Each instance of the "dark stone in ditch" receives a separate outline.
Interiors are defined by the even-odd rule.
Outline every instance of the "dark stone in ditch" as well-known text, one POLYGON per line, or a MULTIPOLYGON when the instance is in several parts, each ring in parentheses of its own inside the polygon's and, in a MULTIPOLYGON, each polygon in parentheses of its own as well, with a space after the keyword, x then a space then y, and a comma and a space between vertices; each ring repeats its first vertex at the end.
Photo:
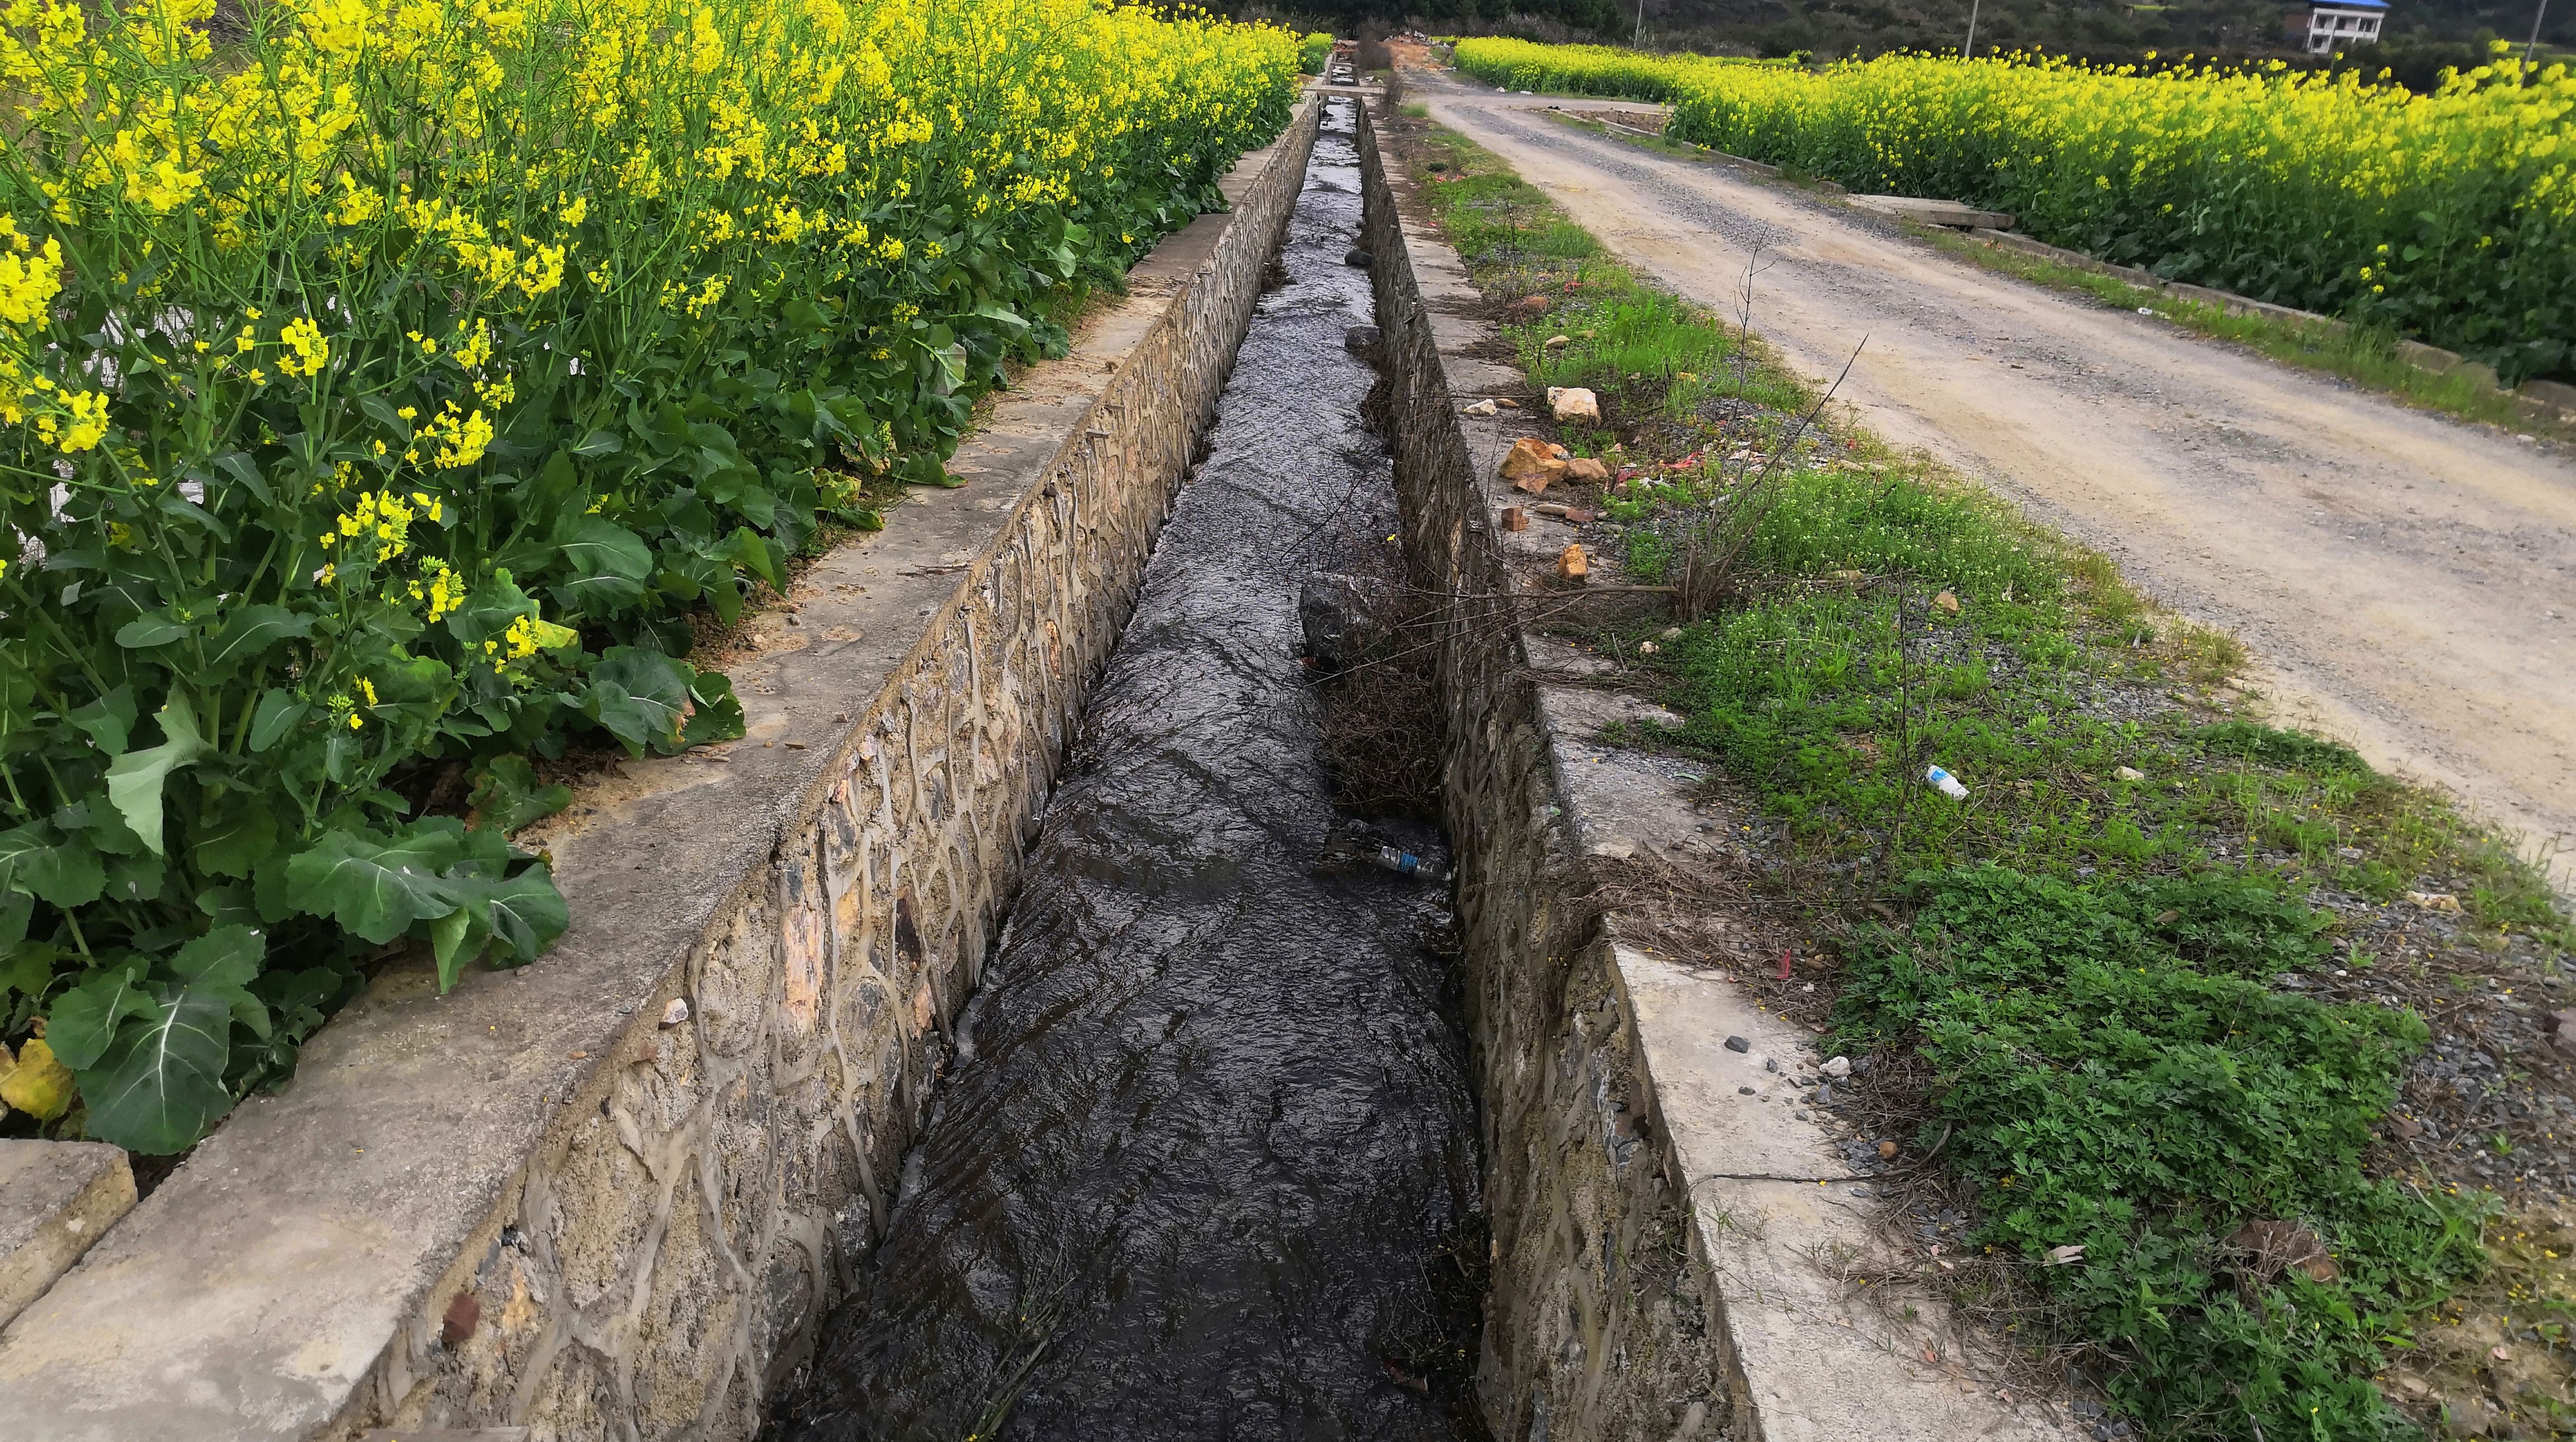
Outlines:
POLYGON ((1381 338, 1380 328, 1372 325, 1359 325, 1347 328, 1344 337, 1344 348, 1354 354, 1369 357, 1375 357, 1381 338))
POLYGON ((1346 671, 1389 635, 1385 618, 1393 599, 1393 587, 1385 581, 1340 573, 1322 573, 1309 578, 1299 590, 1298 611, 1307 655, 1324 672, 1346 671))
POLYGON ((1343 263, 1348 266, 1365 269, 1373 263, 1373 255, 1367 249, 1353 248, 1346 253, 1343 263))

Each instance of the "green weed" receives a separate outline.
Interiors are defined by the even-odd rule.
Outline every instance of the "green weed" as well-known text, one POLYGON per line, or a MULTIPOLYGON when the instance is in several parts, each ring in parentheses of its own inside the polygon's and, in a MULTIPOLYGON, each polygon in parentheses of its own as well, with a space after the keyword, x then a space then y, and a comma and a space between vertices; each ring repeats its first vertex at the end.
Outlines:
POLYGON ((2276 883, 2242 871, 2119 885, 2084 885, 1983 864, 1916 878, 1920 907, 1908 928, 1869 927, 1850 943, 1837 1014, 1852 1041, 1914 1042, 1943 1080, 1937 1109, 1958 1136, 1960 1170, 1980 1182, 1985 1220, 1976 1241, 2031 1256, 2073 1257, 2048 1272, 2080 1335, 2120 1363, 2107 1378, 2113 1399, 2157 1434, 2184 1436, 2389 1437, 2409 1431, 2368 1380, 2416 1315, 2481 1268, 2477 1205, 2366 1178, 2359 1163, 2374 1120, 2395 1102, 2397 1068, 2427 1037, 2413 1013, 2368 1005, 2330 1005, 2263 985, 2267 972, 2312 964, 2324 953, 2321 916, 2276 883), (2323 1257, 2269 1258, 2237 1229, 2269 1220, 2296 1223, 2323 1257))

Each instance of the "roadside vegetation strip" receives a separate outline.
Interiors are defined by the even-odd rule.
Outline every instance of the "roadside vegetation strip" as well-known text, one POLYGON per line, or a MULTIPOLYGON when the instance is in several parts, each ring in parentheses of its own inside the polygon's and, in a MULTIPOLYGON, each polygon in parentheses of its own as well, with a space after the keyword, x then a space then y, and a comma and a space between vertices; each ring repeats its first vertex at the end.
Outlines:
POLYGON ((2347 73, 2255 69, 2099 67, 2032 55, 1974 61, 1903 53, 1822 68, 1646 56, 1606 48, 1460 41, 1458 68, 1502 85, 1670 101, 1667 136, 1869 192, 1947 199, 2015 214, 2019 230, 2055 244, 2187 282, 2338 317, 2456 351, 2494 367, 2509 387, 2534 376, 2576 376, 2576 178, 2576 72, 2561 62, 2531 69, 2503 51, 2424 96, 2347 73))
POLYGON ((575 743, 663 753, 742 732, 728 682, 683 660, 700 617, 727 623, 824 525, 876 526, 870 489, 932 482, 1005 365, 1061 351, 1082 296, 1219 198, 1216 177, 1288 118, 1302 50, 1296 34, 1089 4, 540 0, 520 5, 292 0, 253 9, 247 36, 215 46, 212 0, 33 1, 0 28, 14 133, 0 165, 0 434, 8 516, 0 541, 0 1029, 12 1132, 97 1136, 146 1153, 185 1148, 247 1090, 277 1078, 383 945, 426 941, 447 985, 473 960, 525 962, 568 924, 546 868, 502 837, 564 802, 530 765, 575 743))
POLYGON ((1728 66, 1699 69, 1675 104, 1667 134, 1867 191, 1936 197, 2013 213, 2019 229, 2044 240, 2171 278, 2382 327, 2492 364, 2508 384, 2576 368, 2576 164, 2576 75, 2560 64, 2530 74, 2505 55, 2421 96, 2346 74, 2087 67, 2044 59, 1957 60, 1901 54, 1812 72, 1728 66))
POLYGON ((1463 72, 1500 87, 1538 92, 1630 98, 1660 102, 1676 99, 1685 91, 1687 79, 1704 66, 1794 67, 1795 59, 1755 60, 1747 58, 1653 55, 1618 47, 1595 45, 1552 45, 1510 38, 1476 37, 1457 40, 1452 50, 1456 65, 1463 72))
MULTIPOLYGON (((1689 719, 1678 731, 1627 738, 1707 754, 1765 819, 1765 883, 1837 961, 1791 981, 1741 980, 1875 1061, 1860 1101, 1913 1124, 1905 1155, 1936 1154, 1970 1218, 1954 1279, 1971 1310, 1999 1309, 2021 1343, 2089 1356, 2117 1410, 2159 1436, 2232 1438, 2399 1436, 2407 1425, 2373 1380, 2416 1348, 2445 1299, 2473 1295, 2533 1326, 2562 1326, 2576 1300, 2564 1270, 2494 1288, 2478 1227, 2498 1202, 2470 1185, 2497 1158, 2482 1148, 2442 1170, 2386 1144, 2433 996, 2450 982, 2383 925, 2459 905, 2473 934, 2443 966, 2478 966, 2562 1007, 2569 924, 2538 874, 2435 797, 2376 774, 2347 748, 2252 721, 2225 680, 2242 659, 2230 642, 2153 611, 2099 558, 2021 520, 2002 503, 1816 414, 1818 397, 1771 362, 1742 317, 1715 318, 1639 281, 1542 196, 1459 136, 1431 134, 1424 192, 1447 236, 1504 312, 1532 385, 1595 389, 1605 420, 1561 435, 1621 478, 1606 504, 1632 581, 1676 585, 1689 618, 1593 636, 1689 719), (1934 763, 1966 782, 1957 800, 1926 781, 1934 763)), ((2526 1137, 2556 1174, 2496 1177, 2505 1188, 2565 1186, 2565 1097, 2535 1093, 2526 1137)))

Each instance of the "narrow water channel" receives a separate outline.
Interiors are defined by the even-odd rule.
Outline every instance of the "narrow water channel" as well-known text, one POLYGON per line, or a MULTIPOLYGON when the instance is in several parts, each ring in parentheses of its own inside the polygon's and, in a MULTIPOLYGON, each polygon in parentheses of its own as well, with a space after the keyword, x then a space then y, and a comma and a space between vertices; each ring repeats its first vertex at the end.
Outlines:
MULTIPOLYGON (((1360 188, 1350 102, 1334 102, 1284 242, 1285 283, 1263 296, 1223 397, 1207 454, 1161 535, 1135 612, 1089 704, 1074 755, 1050 803, 1003 941, 957 1025, 959 1058, 905 1171, 889 1235, 828 1321, 804 1384, 773 1412, 777 1442, 877 1439, 1453 1439, 1471 1357, 1479 1197, 1466 1043, 1443 958, 1426 943, 1446 930, 1445 887, 1416 878, 1320 865, 1342 824, 1318 746, 1318 702, 1297 656, 1299 585, 1312 573, 1383 561, 1395 514, 1384 451, 1359 418, 1373 372, 1343 347, 1346 329, 1371 319, 1366 272, 1343 263, 1359 236, 1360 188)), ((1399 838, 1439 860, 1436 832, 1399 838)))

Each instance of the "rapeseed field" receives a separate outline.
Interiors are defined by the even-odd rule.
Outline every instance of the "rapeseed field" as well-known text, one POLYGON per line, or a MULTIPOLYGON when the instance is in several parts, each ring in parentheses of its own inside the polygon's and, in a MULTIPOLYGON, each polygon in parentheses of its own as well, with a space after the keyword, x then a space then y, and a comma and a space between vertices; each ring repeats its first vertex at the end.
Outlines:
POLYGON ((871 496, 932 482, 1006 364, 1061 352, 1080 297, 1220 197, 1215 178, 1282 128, 1299 84, 1300 36, 1201 16, 1058 0, 274 0, 225 25, 211 0, 8 0, 0 24, 10 142, 0 153, 0 1034, 16 1128, 102 1137, 147 1153, 186 1147, 246 1090, 282 1074, 378 947, 409 937, 430 945, 446 983, 472 960, 525 961, 567 924, 543 862, 512 850, 505 832, 563 803, 530 766, 588 735, 640 755, 741 734, 727 681, 684 660, 697 616, 729 621, 823 524, 878 525, 871 496), (425 804, 427 775, 468 777, 474 828, 425 804))

